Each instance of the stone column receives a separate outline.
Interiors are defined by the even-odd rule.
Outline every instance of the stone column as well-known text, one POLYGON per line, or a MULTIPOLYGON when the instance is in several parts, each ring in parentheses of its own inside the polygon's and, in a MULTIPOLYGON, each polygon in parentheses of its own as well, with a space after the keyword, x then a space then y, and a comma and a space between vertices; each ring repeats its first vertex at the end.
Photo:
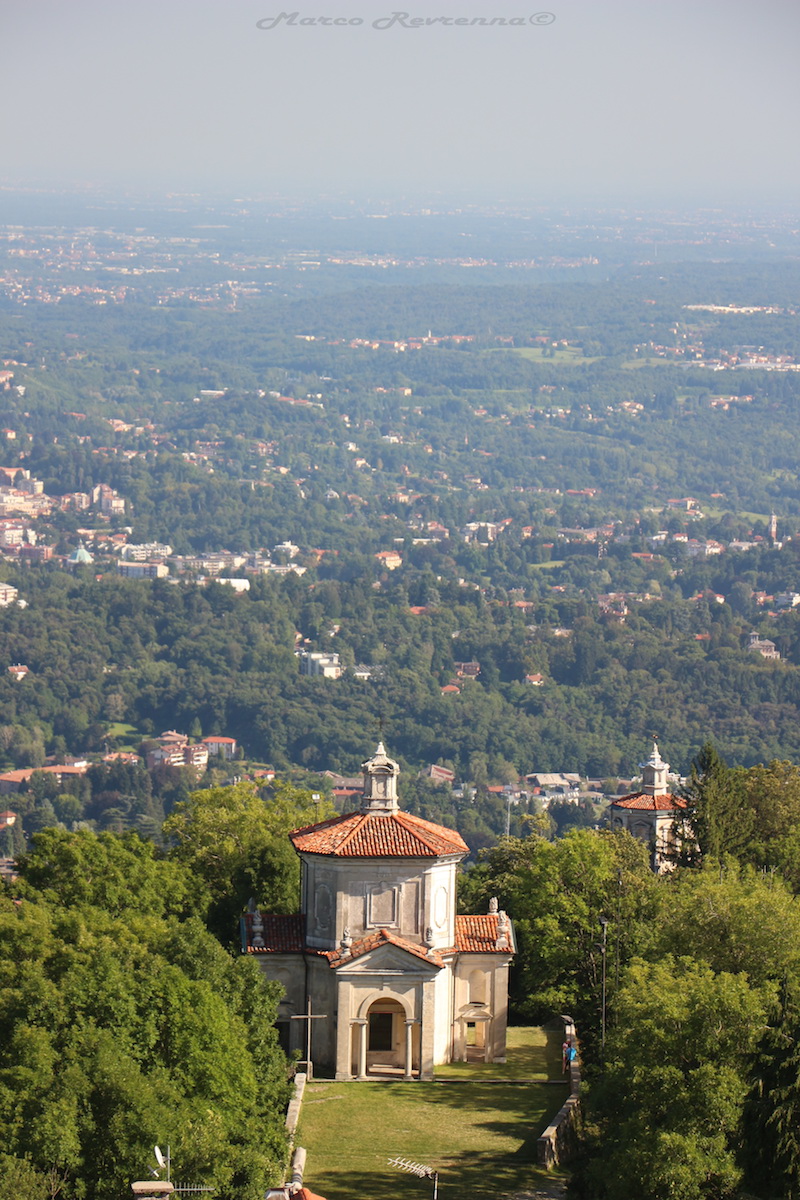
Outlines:
POLYGON ((352 1001, 352 985, 345 979, 339 978, 335 983, 336 992, 335 1051, 335 1079, 348 1080, 353 1078, 352 1062, 353 1058, 353 1035, 350 1014, 353 1010, 352 1001))
POLYGON ((358 1071, 357 1079, 362 1080, 367 1079, 367 1037, 368 1021, 363 1019, 353 1022, 359 1029, 358 1071))
POLYGON ((414 1019, 405 1019, 405 1065, 404 1076, 405 1080, 409 1081, 413 1079, 412 1070, 413 1030, 413 1027, 416 1023, 414 1019))
POLYGON ((434 982, 431 980, 422 984, 422 990, 420 1009, 421 1015, 419 1080, 432 1080, 434 1075, 435 1019, 435 999, 434 982))

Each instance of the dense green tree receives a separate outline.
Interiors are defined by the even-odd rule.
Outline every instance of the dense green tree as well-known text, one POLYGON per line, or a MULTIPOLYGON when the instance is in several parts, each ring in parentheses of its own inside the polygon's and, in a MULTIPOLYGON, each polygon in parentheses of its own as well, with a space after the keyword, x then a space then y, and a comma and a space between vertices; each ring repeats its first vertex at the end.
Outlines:
POLYGON ((755 986, 788 980, 800 982, 800 912, 790 885, 777 873, 765 873, 731 859, 722 864, 707 860, 702 869, 679 871, 656 890, 657 914, 652 923, 647 956, 657 959, 664 955, 689 956, 719 972, 744 973, 755 986))
POLYGON ((743 1176, 738 1157, 747 1087, 748 1064, 760 1039, 774 989, 753 987, 745 974, 718 973, 691 959, 666 957, 657 962, 633 962, 627 969, 617 1001, 617 1024, 609 1036, 605 1071, 593 1090, 593 1113, 603 1113, 592 1139, 592 1155, 583 1184, 594 1197, 699 1200, 703 1197, 733 1197, 743 1176))
POLYGON ((462 902, 471 911, 482 911, 493 894, 514 919, 518 943, 513 992, 515 1011, 526 1020, 546 1020, 555 1013, 572 1013, 588 1040, 597 1035, 601 1017, 602 941, 601 916, 608 920, 606 946, 609 993, 612 999, 617 961, 626 962, 646 938, 647 918, 653 911, 654 880, 648 864, 646 848, 628 835, 573 829, 555 843, 534 835, 524 840, 506 839, 483 855, 480 863, 463 877, 462 902))
POLYGON ((115 916, 137 912, 162 917, 173 915, 184 916, 199 909, 202 914, 209 901, 202 876, 193 874, 181 864, 167 862, 160 857, 153 843, 131 832, 119 837, 109 833, 94 834, 87 831, 72 833, 56 828, 47 828, 33 835, 31 851, 19 858, 18 867, 22 881, 47 901, 72 908, 90 906, 115 916))
POLYGON ((18 905, 0 899, 0 1131, 7 1154, 26 1159, 47 1182, 48 1194, 91 1199, 122 1190, 148 1160, 153 1140, 168 1139, 183 1171, 215 1185, 222 1195, 258 1195, 279 1170, 283 1152, 282 1107, 286 1097, 285 1064, 270 1029, 276 1010, 276 996, 253 963, 230 959, 198 922, 180 923, 137 911, 135 894, 122 920, 84 902, 49 904, 30 890, 18 905))
POLYGON ((299 890, 299 863, 286 835, 291 831, 336 813, 327 800, 315 801, 311 794, 284 783, 264 796, 251 784, 242 783, 227 787, 194 792, 187 801, 179 803, 164 825, 165 837, 174 844, 169 857, 196 878, 201 879, 209 900, 208 923, 226 944, 237 937, 237 921, 252 896, 262 907, 274 912, 295 912, 299 890))
POLYGON ((721 859, 726 855, 735 855, 748 846, 752 839, 754 826, 754 812, 746 805, 741 786, 741 777, 728 770, 711 742, 706 742, 692 761, 690 775, 680 793, 687 803, 687 817, 691 838, 683 847, 683 856, 690 861, 697 855, 721 859))
POLYGON ((780 1003, 776 1005, 767 1029, 761 1040, 751 1073, 751 1088, 745 1112, 750 1134, 745 1140, 743 1154, 749 1186, 758 1195, 769 1197, 780 1195, 793 1200, 800 1194, 800 1057, 800 1023, 796 1004, 791 998, 792 992, 784 986, 780 1003))

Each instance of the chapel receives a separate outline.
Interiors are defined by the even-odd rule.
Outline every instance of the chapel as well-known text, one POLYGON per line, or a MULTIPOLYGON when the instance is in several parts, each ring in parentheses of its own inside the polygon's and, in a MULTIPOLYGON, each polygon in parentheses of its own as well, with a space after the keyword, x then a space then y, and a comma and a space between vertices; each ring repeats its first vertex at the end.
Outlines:
POLYGON ((674 868, 678 846, 678 833, 682 830, 686 817, 686 801, 680 797, 670 793, 668 785, 669 764, 661 758, 657 742, 654 740, 650 758, 642 766, 642 787, 640 791, 624 795, 611 803, 610 812, 612 829, 626 829, 634 836, 648 845, 651 853, 651 866, 656 873, 663 873, 674 868))
POLYGON ((492 900, 488 914, 461 917, 456 912, 456 876, 469 848, 456 831, 401 811, 397 790, 399 768, 380 743, 374 756, 362 764, 363 792, 359 809, 293 832, 289 837, 301 861, 301 913, 289 916, 263 914, 252 906, 242 921, 243 952, 255 956, 267 977, 280 983, 285 994, 280 1006, 279 1027, 286 1050, 296 1050, 317 1069, 341 1079, 388 1077, 431 1080, 436 1065, 456 1061, 505 1061, 509 966, 515 947, 511 922, 492 900))

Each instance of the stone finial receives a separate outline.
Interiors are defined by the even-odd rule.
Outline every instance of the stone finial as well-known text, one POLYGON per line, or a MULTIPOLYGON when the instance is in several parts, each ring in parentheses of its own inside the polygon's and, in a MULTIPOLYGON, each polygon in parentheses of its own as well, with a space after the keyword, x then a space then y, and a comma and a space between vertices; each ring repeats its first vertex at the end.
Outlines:
POLYGON ((265 945, 263 934, 263 919, 261 913, 256 909, 252 911, 251 920, 251 945, 255 948, 263 948, 265 945))
POLYGON ((488 910, 489 914, 494 914, 498 913, 498 901, 497 897, 492 897, 489 901, 489 905, 488 910))
POLYGON ((506 950, 510 948, 509 936, 510 928, 508 917, 505 911, 500 910, 498 914, 497 929, 495 948, 497 950, 506 950))
POLYGON ((340 941, 341 957, 348 957, 351 952, 351 948, 353 940, 350 929, 349 927, 345 927, 340 941))

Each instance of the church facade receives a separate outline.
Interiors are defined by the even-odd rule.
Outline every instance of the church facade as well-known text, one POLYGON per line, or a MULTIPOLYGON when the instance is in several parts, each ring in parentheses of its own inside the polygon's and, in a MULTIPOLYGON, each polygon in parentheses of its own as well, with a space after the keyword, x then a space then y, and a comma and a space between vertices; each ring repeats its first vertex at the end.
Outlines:
POLYGON ((290 837, 301 862, 302 913, 288 917, 251 912, 243 918, 243 950, 256 958, 266 975, 285 989, 278 1020, 287 1050, 299 1049, 316 1067, 343 1079, 381 1077, 432 1079, 435 1065, 455 1061, 505 1061, 509 968, 514 949, 513 930, 507 915, 492 900, 488 914, 464 917, 456 914, 456 875, 468 848, 457 832, 401 811, 397 794, 398 767, 380 744, 374 757, 361 765, 364 783, 360 809, 293 832, 290 837))

